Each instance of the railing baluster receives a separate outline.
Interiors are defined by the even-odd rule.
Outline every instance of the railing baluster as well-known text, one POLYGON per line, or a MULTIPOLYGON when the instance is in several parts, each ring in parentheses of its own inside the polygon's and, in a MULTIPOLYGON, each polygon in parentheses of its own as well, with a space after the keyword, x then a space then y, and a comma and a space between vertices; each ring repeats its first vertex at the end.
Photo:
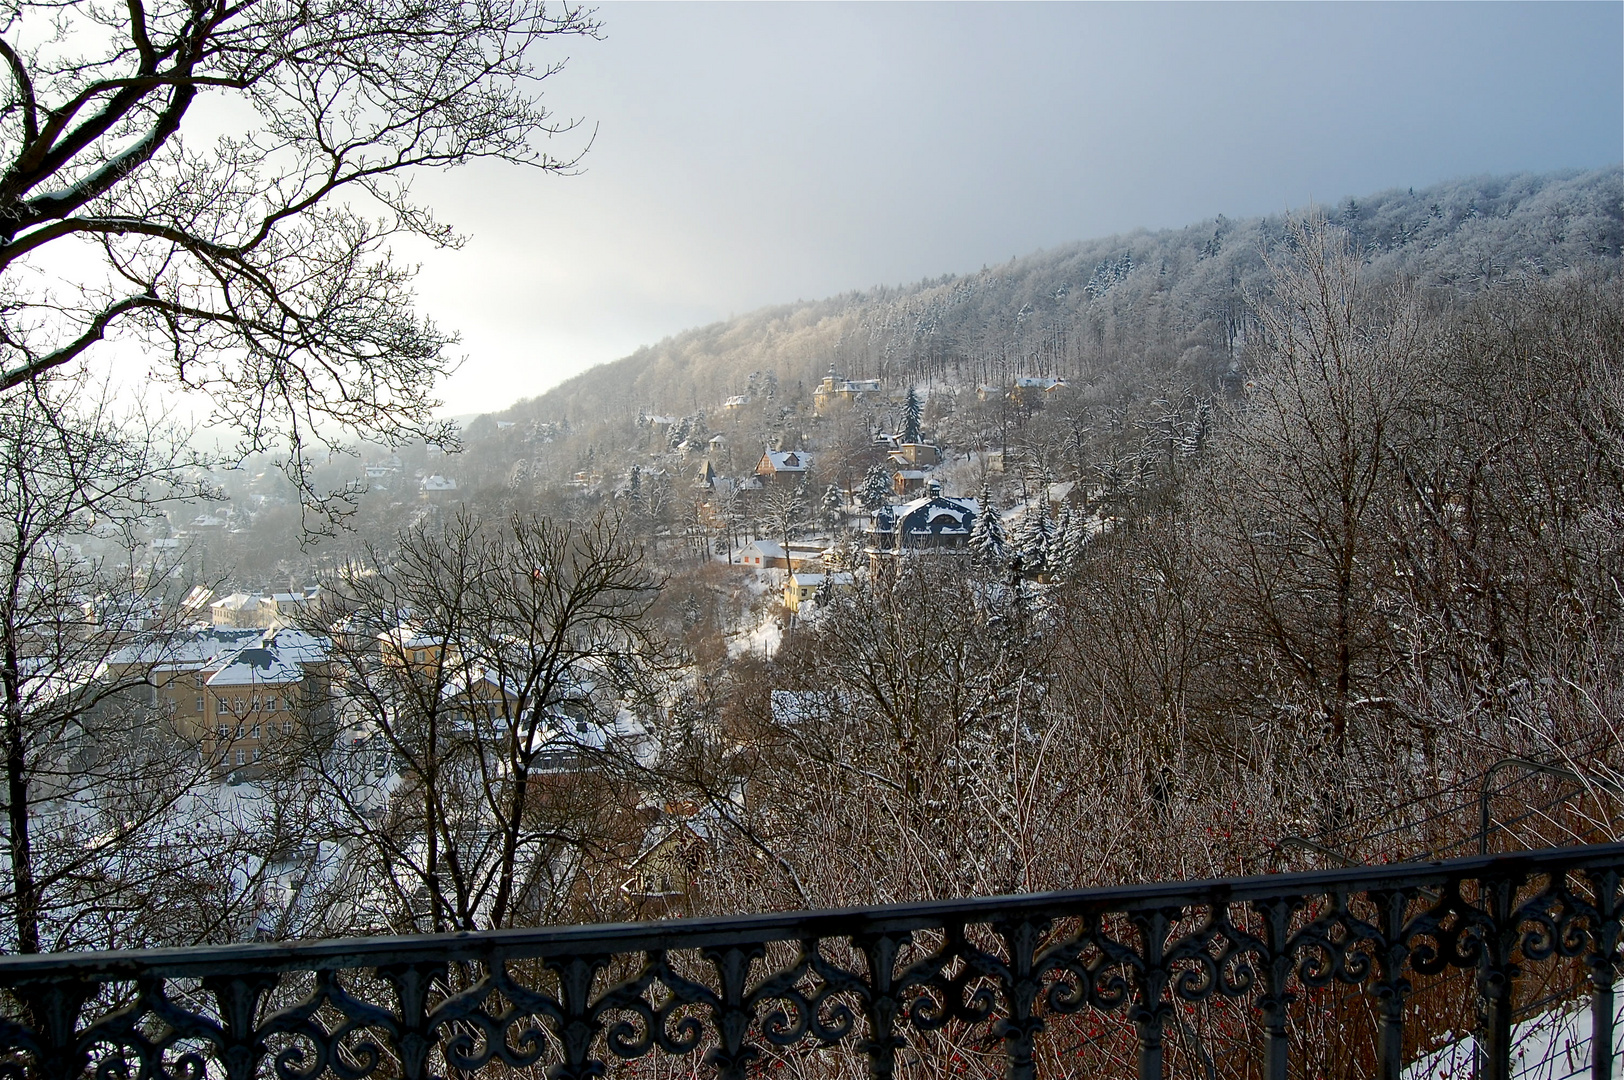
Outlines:
POLYGON ((1164 1034, 1166 1015, 1172 1006, 1164 1000, 1168 987, 1165 952, 1166 940, 1171 920, 1165 910, 1136 914, 1132 920, 1140 933, 1143 948, 1141 954, 1143 967, 1140 973, 1140 1001, 1131 1014, 1139 1036, 1139 1080, 1164 1080, 1164 1034))
POLYGON ((1269 1080, 1288 1080, 1289 1050, 1288 1013, 1291 997, 1287 988, 1294 960, 1290 947, 1291 917, 1298 905, 1289 899, 1278 899, 1253 906, 1264 919, 1264 942, 1268 950, 1264 972, 1265 992, 1258 1005, 1263 1015, 1263 1025, 1266 1035, 1265 1077, 1269 1080))
POLYGON ((1484 1006, 1483 1041, 1483 1075, 1479 1080, 1511 1080, 1512 1020, 1515 978, 1518 973, 1510 958, 1517 931, 1512 915, 1515 908, 1516 881, 1505 878, 1482 880, 1479 890, 1479 903, 1491 922, 1482 932, 1478 987, 1484 1006))
POLYGON ((73 979, 35 979, 20 983, 17 987, 18 995, 23 1001, 37 1041, 36 1067, 42 1080, 75 1080, 83 1074, 87 1061, 86 1052, 79 1046, 78 1020, 85 1003, 95 991, 95 984, 73 979))
POLYGON ((1381 976, 1373 987, 1381 1007, 1378 1053, 1378 1080, 1400 1080, 1403 1070, 1404 1012, 1411 984, 1404 974, 1408 948, 1404 940, 1404 928, 1411 894, 1401 890, 1371 894, 1379 913, 1379 925, 1383 938, 1376 958, 1381 976))
POLYGON ((552 1066, 547 1073, 551 1080, 588 1080, 603 1073, 603 1065, 591 1059, 592 1046, 598 1029, 591 1015, 593 985, 599 972, 608 964, 608 958, 601 956, 573 956, 552 961, 549 965, 559 979, 560 1005, 563 1016, 556 1033, 564 1052, 564 1060, 552 1066))
POLYGON ((449 965, 443 962, 380 966, 377 973, 395 988, 399 1009, 396 1051, 400 1056, 402 1075, 406 1080, 429 1080, 429 1057, 435 1042, 428 1023, 428 997, 434 979, 445 975, 449 965))
POLYGON ((1612 1080, 1615 1055, 1613 979, 1610 974, 1602 980, 1593 975, 1594 990, 1592 998, 1592 1034, 1591 1047, 1593 1080, 1612 1080))
POLYGON ((1588 875, 1594 891, 1598 925, 1592 927, 1590 951, 1586 958, 1592 985, 1591 1017, 1592 1021, 1592 1080, 1612 1080, 1617 1056, 1614 1027, 1615 1007, 1614 987, 1619 973, 1618 954, 1621 930, 1621 875, 1615 868, 1592 872, 1588 875))
POLYGON ((706 1063, 718 1068, 720 1080, 746 1080, 749 1064, 760 1056, 760 1051, 744 1041, 754 1017, 752 1010, 746 1007, 745 999, 749 973, 754 960, 764 957, 765 949, 761 944, 705 949, 703 954, 717 972, 720 988, 713 1017, 718 1043, 706 1056, 706 1063))
POLYGON ((1033 1037, 1044 1028, 1044 1021, 1035 1014, 1040 980, 1033 975, 1033 957, 1049 924, 1024 920, 1018 923, 998 925, 997 930, 1006 943, 1009 956, 1009 980, 1005 990, 1010 1014, 998 1024, 996 1031, 1004 1040, 1006 1055, 1006 1080, 1034 1080, 1033 1037))
POLYGON ((868 1060, 868 1074, 872 1080, 893 1080, 896 1052, 907 1044, 895 1028, 901 1004, 896 995, 894 983, 896 958, 901 946, 907 943, 911 935, 882 935, 854 938, 852 943, 864 951, 869 967, 870 990, 867 1002, 868 1037, 863 1042, 862 1047, 868 1060))
POLYGON ((225 1042, 221 1052, 227 1080, 253 1080, 263 1048, 258 1043, 257 1022, 260 1003, 279 981, 275 975, 266 973, 249 973, 241 975, 208 977, 203 980, 203 986, 216 998, 225 1042))

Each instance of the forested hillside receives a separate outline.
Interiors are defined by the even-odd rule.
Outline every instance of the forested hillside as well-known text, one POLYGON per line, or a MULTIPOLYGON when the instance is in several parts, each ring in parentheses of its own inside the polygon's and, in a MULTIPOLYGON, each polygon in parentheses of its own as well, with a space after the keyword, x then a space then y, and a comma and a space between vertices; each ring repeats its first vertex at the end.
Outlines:
MULTIPOLYGON (((809 303, 776 307, 682 333, 577 377, 504 415, 580 425, 634 416, 639 408, 662 413, 696 413, 753 388, 768 372, 781 386, 810 388, 832 364, 849 378, 881 378, 892 384, 938 380, 974 384, 1017 373, 1101 381, 1118 372, 1131 381, 1167 379, 1216 389, 1235 368, 1249 328, 1248 298, 1261 299, 1272 291, 1264 254, 1283 243, 1287 215, 1231 220, 1221 216, 1177 230, 1130 233, 1051 249, 973 273, 896 288, 876 288, 809 303)), ((1567 268, 1618 258, 1624 238, 1620 171, 1479 178, 1427 188, 1382 192, 1314 210, 1348 229, 1371 275, 1467 292, 1516 275, 1546 276, 1567 268)))

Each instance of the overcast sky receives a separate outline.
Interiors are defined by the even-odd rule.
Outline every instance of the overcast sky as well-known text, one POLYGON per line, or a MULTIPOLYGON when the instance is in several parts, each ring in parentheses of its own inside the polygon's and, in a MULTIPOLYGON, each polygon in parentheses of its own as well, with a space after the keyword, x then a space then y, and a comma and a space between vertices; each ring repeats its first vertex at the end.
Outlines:
POLYGON ((442 386, 448 414, 490 411, 683 329, 770 304, 978 269, 1040 248, 1131 229, 1179 226, 1219 214, 1248 215, 1484 173, 1602 166, 1624 159, 1624 4, 862 4, 608 3, 602 4, 603 41, 569 41, 567 70, 544 84, 548 104, 585 124, 563 153, 595 134, 581 174, 562 178, 513 167, 480 166, 420 179, 418 191, 472 239, 460 252, 423 254, 422 307, 462 335, 466 364, 442 386))

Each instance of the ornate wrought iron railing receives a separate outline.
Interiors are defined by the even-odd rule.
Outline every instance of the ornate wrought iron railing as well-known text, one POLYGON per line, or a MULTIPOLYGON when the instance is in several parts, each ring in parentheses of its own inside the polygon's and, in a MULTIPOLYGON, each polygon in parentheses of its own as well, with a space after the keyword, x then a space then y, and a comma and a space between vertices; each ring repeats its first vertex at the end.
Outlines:
POLYGON ((1011 1079, 1061 1074, 1112 1075, 1111 1061, 1137 1075, 1323 1075, 1333 1055, 1342 1074, 1399 1078, 1406 1060, 1462 1029, 1440 1009, 1450 993, 1475 998, 1482 1076, 1510 1078, 1516 1006, 1550 990, 1530 973, 1566 966, 1571 993, 1591 998, 1595 1078, 1613 1075, 1613 988, 1619 973, 1624 845, 1612 844, 1449 861, 816 912, 442 935, 0 958, 8 1019, 0 1020, 0 1073, 65 1080, 70 1077, 407 1077, 521 1069, 569 1080, 644 1069, 655 1055, 693 1055, 726 1079, 790 1061, 805 1075, 836 1075, 863 1061, 870 1076, 888 1078, 926 1053, 964 1050, 946 1071, 991 1071, 994 1058, 1011 1079), (1222 1009, 1223 1046, 1189 1048, 1190 1015, 1200 1008, 1222 1009))

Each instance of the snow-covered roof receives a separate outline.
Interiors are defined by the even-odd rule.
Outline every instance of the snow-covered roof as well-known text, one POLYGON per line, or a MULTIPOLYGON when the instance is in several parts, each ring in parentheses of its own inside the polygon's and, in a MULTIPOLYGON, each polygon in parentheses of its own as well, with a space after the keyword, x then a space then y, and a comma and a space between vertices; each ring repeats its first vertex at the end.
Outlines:
POLYGON ((853 583, 854 577, 850 572, 818 573, 802 573, 798 572, 790 575, 790 582, 799 587, 804 588, 821 586, 826 582, 832 585, 848 585, 853 583))
POLYGON ((296 664, 312 664, 326 661, 331 649, 331 641, 322 636, 291 628, 281 628, 266 635, 265 644, 276 649, 280 654, 296 664))
POLYGON ((415 623, 405 622, 391 629, 382 631, 378 635, 379 640, 393 645, 396 650, 404 650, 437 648, 444 644, 443 638, 426 632, 415 623))
POLYGON ((812 462, 812 456, 804 451, 777 451, 767 450, 764 455, 774 472, 805 472, 810 466, 812 462))
POLYGON ((922 497, 905 504, 890 506, 890 511, 900 519, 932 504, 939 504, 942 510, 962 516, 965 512, 974 515, 980 512, 979 501, 974 498, 960 498, 936 495, 922 497))
POLYGON ((426 491, 451 491, 457 489, 457 484, 455 480, 438 474, 434 474, 424 478, 421 483, 421 490, 426 491))
POLYGON ((241 686, 261 684, 283 684, 297 682, 303 678, 303 673, 298 664, 275 649, 258 646, 240 650, 228 658, 220 670, 206 681, 211 688, 226 686, 241 686))
POLYGON ((222 627, 212 627, 207 629, 155 636, 147 640, 121 648, 109 657, 109 663, 116 665, 136 664, 155 665, 162 670, 182 670, 202 668, 219 658, 251 644, 257 644, 263 634, 262 630, 222 627))

